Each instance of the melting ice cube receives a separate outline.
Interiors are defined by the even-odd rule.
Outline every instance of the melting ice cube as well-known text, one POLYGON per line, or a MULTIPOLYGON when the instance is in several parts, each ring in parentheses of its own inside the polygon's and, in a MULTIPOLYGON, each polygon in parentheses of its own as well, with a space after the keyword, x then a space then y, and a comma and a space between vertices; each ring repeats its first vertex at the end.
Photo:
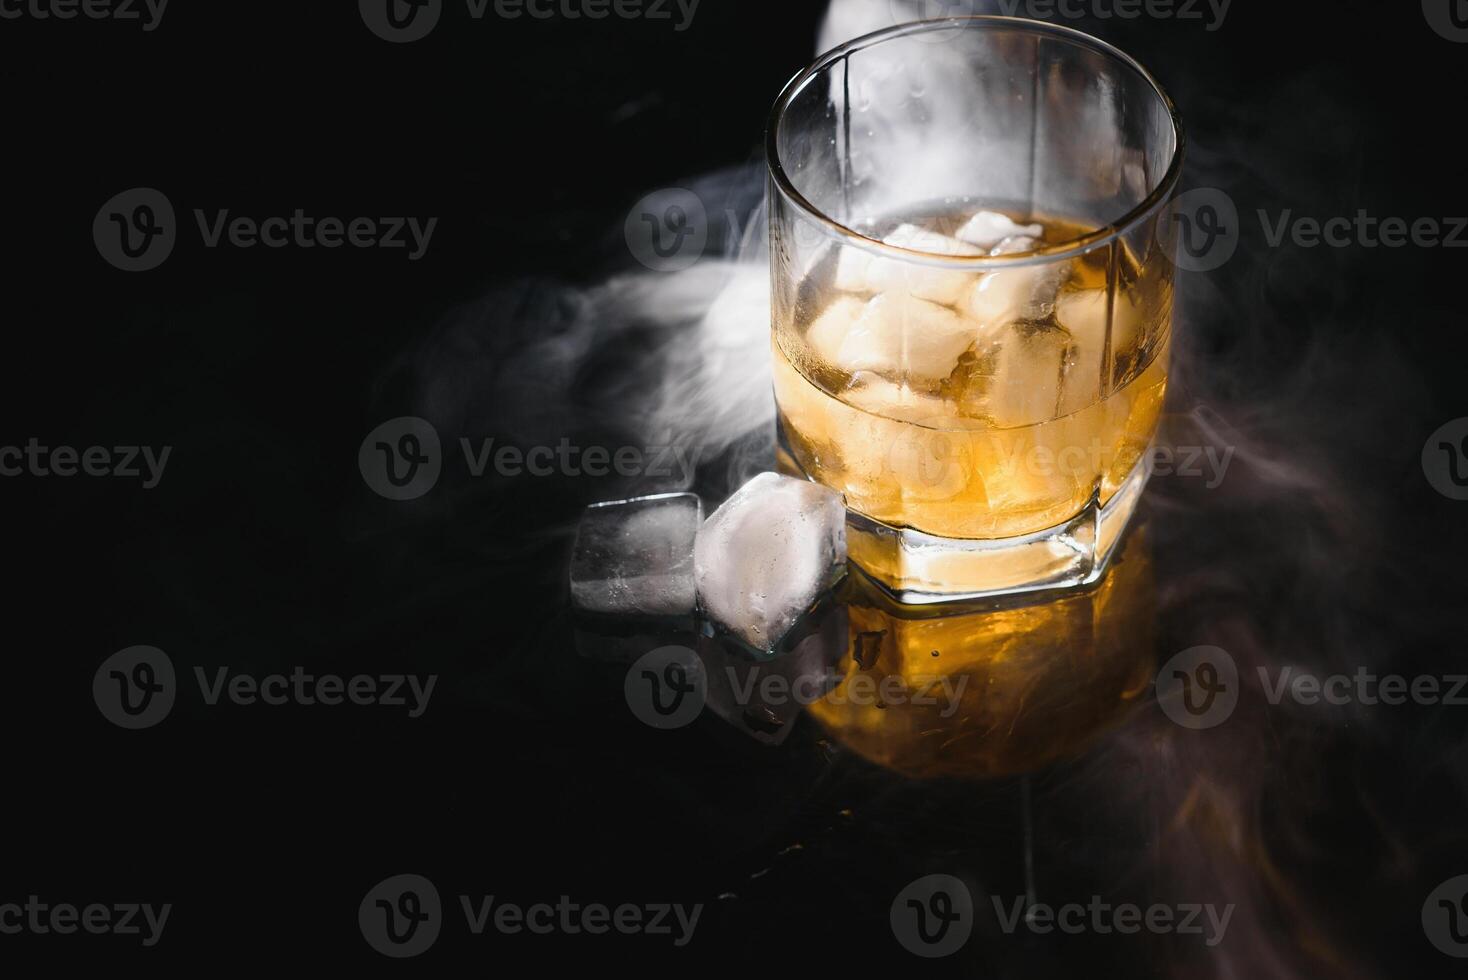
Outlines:
POLYGON ((951 373, 960 355, 973 343, 979 333, 979 325, 942 306, 898 292, 880 294, 858 308, 848 296, 837 300, 811 327, 806 337, 817 354, 827 362, 849 373, 869 371, 933 386, 951 373))
MULTIPOLYGON (((1101 397, 1103 381, 1108 387, 1112 379, 1103 379, 1108 309, 1107 289, 1069 291, 1062 294, 1056 300, 1056 319, 1074 339, 1076 346, 1074 361, 1067 375, 1064 402, 1067 411, 1074 411, 1093 403, 1101 397)), ((1128 357, 1137 345, 1142 317, 1130 295, 1119 289, 1111 316, 1111 339, 1114 365, 1128 357)))
POLYGON ((969 442, 958 428, 962 423, 955 404, 939 397, 918 393, 873 376, 861 375, 840 395, 840 399, 870 414, 864 424, 853 425, 843 432, 843 464, 866 480, 897 487, 904 498, 931 502, 952 500, 964 490, 972 476, 969 442))
POLYGON ((699 605, 710 620, 758 652, 774 652, 789 631, 816 600, 843 573, 846 554, 844 505, 840 495, 816 484, 766 472, 749 481, 710 516, 698 533, 693 558, 699 605))
POLYGON ((1037 238, 1043 234, 1043 227, 1037 224, 1027 225, 1019 225, 1002 213, 987 211, 979 211, 956 234, 956 238, 985 250, 992 249, 1007 237, 1022 236, 1037 238))
POLYGON ((1046 321, 1021 320, 1010 323, 988 335, 990 339, 972 362, 964 366, 959 400, 965 414, 989 417, 997 427, 1007 428, 1037 424, 1056 418, 1060 405, 1064 373, 1074 354, 1074 344, 1067 332, 1046 321))
POLYGON ((671 493, 596 504, 587 508, 578 527, 570 573, 571 594, 576 608, 593 613, 663 617, 690 616, 695 604, 693 549, 702 517, 702 503, 694 493, 671 493))
MULTIPOLYGON (((969 290, 961 308, 969 317, 987 326, 995 326, 1021 319, 1038 319, 1049 316, 1064 274, 1062 263, 1050 263, 1008 269, 984 274, 969 290)), ((995 246, 991 254, 1002 255, 1028 250, 1036 243, 1030 238, 1007 238, 995 246)))
MULTIPOLYGON (((960 300, 975 279, 974 273, 925 265, 916 261, 881 258, 856 248, 848 247, 843 249, 838 260, 835 278, 836 287, 842 291, 866 293, 890 291, 941 304, 951 305, 960 300)), ((984 254, 984 250, 968 243, 910 224, 904 224, 882 239, 886 244, 921 252, 945 256, 975 256, 984 254)))

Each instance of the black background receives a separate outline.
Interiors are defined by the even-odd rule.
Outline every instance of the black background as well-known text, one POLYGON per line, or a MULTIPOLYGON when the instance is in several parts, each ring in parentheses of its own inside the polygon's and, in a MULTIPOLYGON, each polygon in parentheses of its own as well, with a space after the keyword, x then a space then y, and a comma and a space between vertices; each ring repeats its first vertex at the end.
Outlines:
MULTIPOLYGON (((766 112, 783 82, 813 57, 822 4, 702 1, 689 31, 641 20, 472 20, 453 2, 429 39, 393 46, 368 33, 352 3, 173 2, 156 32, 110 21, 0 20, 6 156, 3 317, 7 347, 0 444, 173 446, 157 489, 118 479, 5 478, 5 780, 0 901, 174 903, 156 949, 121 936, 0 936, 0 962, 83 960, 108 965, 509 971, 567 966, 708 973, 888 968, 982 975, 1223 975, 1219 959, 1179 963, 1141 938, 983 946, 938 963, 909 958, 885 926, 891 895, 916 876, 954 866, 1003 878, 1016 846, 1016 785, 908 782, 820 745, 813 724, 776 752, 700 727, 664 736, 627 713, 618 674, 577 658, 571 646, 563 570, 578 509, 617 490, 598 479, 460 481, 410 505, 381 500, 364 486, 355 461, 362 436, 386 418, 467 405, 444 435, 517 436, 500 399, 427 392, 414 355, 442 343, 436 325, 470 311, 486 337, 479 361, 535 338, 530 296, 633 268, 621 224, 638 197, 718 168, 757 162, 766 112), (379 879, 406 871, 429 876, 444 896, 496 894, 509 901, 705 902, 704 918, 689 949, 650 937, 446 935, 417 962, 390 964, 361 939, 356 904, 379 879), (186 696, 158 728, 126 733, 102 718, 88 693, 101 660, 133 643, 162 647, 181 669, 439 674, 432 708, 416 720, 388 708, 207 706, 186 696), (262 215, 439 216, 425 259, 384 250, 204 249, 191 209, 262 215), (184 221, 179 246, 159 270, 128 275, 100 259, 89 228, 104 200, 135 185, 163 189, 184 221)), ((1246 469, 1236 494, 1177 496, 1155 511, 1166 653, 1242 631, 1277 660, 1443 674, 1461 663, 1463 508, 1428 488, 1417 460, 1427 434, 1464 411, 1461 255, 1449 249, 1267 249, 1252 211, 1416 217, 1462 214, 1459 92, 1467 49, 1434 35, 1416 4, 1236 2, 1220 31, 1175 21, 1083 22, 1151 66, 1183 111, 1194 150, 1185 184, 1225 187, 1245 215, 1241 259, 1189 283, 1178 400, 1207 400, 1267 456, 1309 476, 1277 483, 1246 469)), ((1252 808, 1294 898, 1262 918, 1282 957, 1243 958, 1250 975, 1446 976, 1459 966, 1427 945, 1416 919, 1428 890, 1467 869, 1464 745, 1468 708, 1402 708, 1360 718, 1271 721, 1250 753, 1186 755, 1225 783, 1250 766, 1252 808)), ((1084 762, 1041 778, 1066 803, 1038 847, 1124 867, 1135 845, 1086 817, 1118 784, 1087 776, 1084 762)), ((1055 874, 1094 882, 1058 855, 1055 874)))

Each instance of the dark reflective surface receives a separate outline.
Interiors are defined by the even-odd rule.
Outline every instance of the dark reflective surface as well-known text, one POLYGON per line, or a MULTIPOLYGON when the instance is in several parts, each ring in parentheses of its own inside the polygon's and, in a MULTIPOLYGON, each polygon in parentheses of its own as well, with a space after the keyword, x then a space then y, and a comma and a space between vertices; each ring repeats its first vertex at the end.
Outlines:
POLYGON ((811 705, 811 714, 836 743, 867 759, 914 778, 1002 776, 1030 772, 1079 753, 1101 733, 1119 723, 1147 697, 1156 663, 1154 651, 1155 587, 1150 550, 1144 528, 1129 536, 1107 576, 1092 589, 967 611, 898 606, 858 572, 839 596, 851 619, 846 652, 837 664, 841 682, 831 694, 811 705))

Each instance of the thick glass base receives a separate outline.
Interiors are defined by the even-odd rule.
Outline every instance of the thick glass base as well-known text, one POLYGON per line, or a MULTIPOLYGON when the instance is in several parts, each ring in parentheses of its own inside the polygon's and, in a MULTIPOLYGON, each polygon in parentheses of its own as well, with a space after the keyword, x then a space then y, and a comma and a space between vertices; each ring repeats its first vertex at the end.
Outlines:
POLYGON ((951 602, 1087 585, 1100 579, 1136 509, 1149 476, 1145 454, 1104 507, 1094 495, 1088 505, 1072 519, 1054 527, 1023 536, 989 540, 943 538, 910 529, 892 527, 848 510, 848 551, 850 560, 902 604, 916 605, 951 602))

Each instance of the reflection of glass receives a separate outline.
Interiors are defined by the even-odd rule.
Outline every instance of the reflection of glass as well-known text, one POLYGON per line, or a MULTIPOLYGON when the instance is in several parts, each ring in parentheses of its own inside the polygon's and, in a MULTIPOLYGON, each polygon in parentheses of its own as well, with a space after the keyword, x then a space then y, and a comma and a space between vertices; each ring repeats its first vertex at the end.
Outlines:
POLYGON ((1128 537, 1110 574, 1098 586, 1047 602, 958 615, 938 616, 933 609, 902 608, 854 575, 848 602, 850 649, 835 668, 841 683, 808 710, 834 739, 866 759, 916 778, 1005 775, 1030 772, 1078 752, 1101 733, 1119 723, 1146 694, 1156 667, 1153 654, 1153 572, 1144 527, 1128 537))
POLYGON ((912 24, 867 36, 829 53, 791 82, 775 106, 769 133, 774 376, 785 465, 843 493, 851 517, 850 556, 904 602, 915 603, 1085 584, 1097 580, 1138 499, 1147 474, 1140 460, 1155 431, 1166 385, 1173 288, 1170 235, 1156 233, 1181 171, 1182 136, 1172 105, 1149 75, 1121 51, 1072 30, 1029 21, 983 17, 912 24))

